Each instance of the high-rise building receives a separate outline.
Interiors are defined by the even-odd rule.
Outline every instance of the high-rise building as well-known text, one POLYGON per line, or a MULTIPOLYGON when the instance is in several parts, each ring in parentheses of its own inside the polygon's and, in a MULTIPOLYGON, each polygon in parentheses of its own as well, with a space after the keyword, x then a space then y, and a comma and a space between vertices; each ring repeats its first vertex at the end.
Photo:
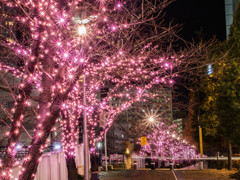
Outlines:
POLYGON ((155 95, 154 99, 152 96, 151 96, 143 101, 135 103, 125 111, 121 113, 118 117, 114 122, 107 135, 108 152, 111 154, 122 154, 126 148, 125 141, 133 142, 141 136, 144 131, 143 126, 139 125, 142 123, 146 126, 144 128, 148 127, 152 127, 154 123, 162 121, 167 124, 172 124, 172 97, 170 88, 162 88, 156 87, 152 89, 145 92, 148 94, 155 95), (150 117, 155 118, 153 124, 147 123, 150 117))
POLYGON ((228 36, 230 32, 230 27, 233 21, 233 16, 237 8, 238 4, 240 1, 240 0, 225 0, 225 14, 226 30, 226 36, 228 36))

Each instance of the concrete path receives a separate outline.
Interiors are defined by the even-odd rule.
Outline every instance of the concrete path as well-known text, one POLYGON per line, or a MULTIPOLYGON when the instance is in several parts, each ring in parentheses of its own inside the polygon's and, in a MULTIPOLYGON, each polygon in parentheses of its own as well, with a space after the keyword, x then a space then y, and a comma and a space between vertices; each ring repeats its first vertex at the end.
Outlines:
POLYGON ((211 169, 199 170, 182 170, 176 169, 173 171, 168 170, 170 169, 158 169, 158 168, 154 170, 147 169, 131 170, 119 169, 115 169, 111 171, 106 172, 104 171, 100 172, 99 176, 100 180, 231 180, 229 176, 229 174, 233 173, 236 171, 220 170, 211 169))
POLYGON ((100 180, 176 180, 173 174, 170 170, 131 170, 112 170, 114 171, 104 172, 102 171, 99 176, 100 180))

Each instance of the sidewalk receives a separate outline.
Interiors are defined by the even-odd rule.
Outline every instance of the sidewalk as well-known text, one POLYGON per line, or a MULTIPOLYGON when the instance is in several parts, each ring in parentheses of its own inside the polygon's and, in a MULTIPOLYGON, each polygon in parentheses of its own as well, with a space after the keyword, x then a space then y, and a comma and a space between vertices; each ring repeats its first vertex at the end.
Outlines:
POLYGON ((172 172, 168 170, 152 170, 148 169, 140 170, 124 170, 126 169, 118 170, 120 169, 106 172, 102 171, 99 176, 100 178, 100 180, 175 180, 174 176, 172 172))
MULTIPOLYGON (((104 171, 100 172, 99 176, 100 180, 176 180, 173 174, 173 172, 168 169, 162 169, 158 168, 154 170, 152 170, 145 168, 147 169, 132 170, 120 169, 116 169, 111 171, 105 172, 104 171)), ((181 174, 182 178, 180 179, 189 180, 233 180, 229 178, 229 174, 233 173, 235 171, 221 170, 212 169, 198 170, 192 170, 188 169, 188 170, 175 169, 176 173, 177 173, 181 174)))
POLYGON ((178 170, 182 173, 186 180, 234 180, 228 176, 236 171, 231 171, 224 169, 220 170, 212 169, 196 170, 192 170, 188 169, 190 170, 178 170))

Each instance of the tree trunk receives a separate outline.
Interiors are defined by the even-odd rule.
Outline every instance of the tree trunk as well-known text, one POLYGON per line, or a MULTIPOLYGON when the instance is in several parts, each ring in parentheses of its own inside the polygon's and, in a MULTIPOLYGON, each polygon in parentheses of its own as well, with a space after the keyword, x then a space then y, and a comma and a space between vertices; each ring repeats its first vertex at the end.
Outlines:
POLYGON ((49 112, 48 116, 43 116, 47 119, 43 120, 41 125, 42 127, 42 133, 41 137, 38 137, 36 133, 34 137, 32 140, 31 146, 28 154, 29 160, 27 160, 23 163, 22 170, 23 170, 19 177, 19 180, 30 180, 34 179, 34 175, 36 172, 39 161, 40 156, 41 157, 42 153, 41 151, 44 147, 46 140, 50 134, 51 130, 55 124, 56 120, 60 113, 60 109, 59 102, 62 102, 67 99, 68 94, 72 89, 75 83, 78 79, 80 75, 81 73, 82 75, 82 69, 83 68, 79 67, 76 72, 77 72, 75 79, 65 86, 67 86, 68 87, 65 93, 58 93, 54 99, 52 104, 50 108, 49 107, 49 112))
POLYGON ((228 138, 228 170, 232 170, 232 148, 230 140, 228 138))
POLYGON ((91 180, 99 180, 99 176, 98 165, 98 156, 94 153, 90 153, 91 168, 91 180))
POLYGON ((72 156, 67 156, 66 160, 68 175, 68 180, 77 180, 78 178, 78 171, 76 166, 74 157, 72 156))
MULTIPOLYGON (((28 76, 23 83, 23 84, 22 88, 19 88, 19 92, 18 97, 17 104, 15 108, 15 111, 13 115, 12 121, 9 138, 8 139, 8 143, 7 148, 5 152, 5 155, 2 161, 3 166, 0 169, 0 179, 2 180, 6 180, 10 179, 9 175, 9 171, 12 169, 17 151, 16 146, 19 141, 20 136, 25 113, 27 109, 25 102, 29 98, 32 91, 32 83, 31 76, 28 76), (3 172, 5 172, 7 176, 2 176, 3 172), (15 146, 11 145, 15 144, 15 146)), ((34 61, 30 61, 27 66, 26 69, 29 74, 29 75, 33 73, 35 69, 35 66, 38 61, 39 51, 39 46, 40 42, 39 39, 33 42, 33 50, 32 54, 35 59, 34 61)), ((41 32, 42 30, 41 25, 38 31, 41 32)))
POLYGON ((32 180, 34 179, 34 175, 36 172, 39 161, 42 154, 42 150, 44 149, 44 146, 49 135, 55 123, 55 120, 57 116, 56 115, 54 116, 50 116, 47 120, 43 122, 43 127, 44 131, 42 133, 44 134, 39 137, 36 133, 32 141, 31 146, 28 153, 29 160, 24 161, 22 171, 23 169, 22 173, 20 175, 19 180, 32 180), (24 168, 26 170, 23 170, 24 168))

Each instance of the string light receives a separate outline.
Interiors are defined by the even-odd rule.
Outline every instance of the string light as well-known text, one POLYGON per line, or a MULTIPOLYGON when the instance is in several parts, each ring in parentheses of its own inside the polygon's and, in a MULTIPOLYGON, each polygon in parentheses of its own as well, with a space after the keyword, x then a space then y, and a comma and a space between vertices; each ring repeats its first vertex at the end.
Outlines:
POLYGON ((174 159, 175 160, 184 159, 186 160, 191 159, 195 159, 200 157, 200 154, 198 154, 194 146, 193 146, 189 144, 184 140, 180 140, 180 138, 176 136, 175 128, 176 130, 176 125, 167 126, 162 122, 161 122, 151 129, 151 131, 147 136, 147 145, 141 146, 141 149, 139 153, 142 156, 146 156, 149 154, 151 154, 153 158, 157 158, 161 157, 161 159, 168 158, 174 159))
MULTIPOLYGON (((138 23, 130 23, 128 17, 120 18, 116 16, 116 11, 123 11, 124 3, 108 2, 104 0, 99 0, 98 8, 91 8, 93 12, 88 12, 85 14, 93 14, 84 19, 75 21, 76 17, 72 17, 73 11, 83 13, 79 4, 85 2, 79 1, 75 3, 67 3, 68 8, 62 8, 58 2, 53 0, 30 1, 19 0, 15 2, 4 3, 10 8, 14 8, 25 7, 29 9, 33 9, 35 13, 24 14, 14 18, 25 27, 29 27, 31 46, 23 45, 19 44, 17 40, 9 40, 4 45, 14 51, 17 57, 24 59, 24 68, 20 69, 15 68, 6 65, 0 64, 0 70, 9 72, 15 77, 20 78, 21 82, 18 86, 20 93, 16 95, 16 101, 12 109, 11 114, 19 113, 13 124, 11 133, 5 133, 14 139, 18 139, 24 118, 25 110, 24 110, 35 105, 29 100, 31 92, 27 96, 26 91, 34 88, 35 93, 40 95, 46 91, 50 91, 50 97, 47 101, 46 106, 37 106, 35 134, 32 141, 39 146, 39 152, 28 152, 42 154, 48 134, 53 131, 54 123, 50 123, 50 127, 46 128, 47 120, 53 122, 60 116, 58 112, 61 112, 62 144, 64 151, 67 156, 75 156, 75 152, 78 135, 78 121, 81 116, 83 111, 82 92, 82 84, 78 80, 80 76, 86 75, 87 79, 87 107, 88 131, 90 152, 95 153, 95 146, 96 142, 101 141, 104 135, 109 129, 118 115, 129 107, 134 103, 141 101, 146 95, 145 91, 157 85, 167 87, 174 84, 169 68, 172 69, 180 64, 182 56, 178 57, 177 56, 167 59, 164 54, 160 54, 157 47, 153 47, 151 43, 145 45, 137 54, 129 53, 133 50, 123 49, 125 45, 119 46, 120 40, 118 34, 121 30, 125 31, 129 28, 132 32, 138 23), (95 128, 100 121, 98 115, 104 112, 107 112, 106 123, 99 135, 96 139, 95 128), (100 100, 98 98, 100 89, 110 84, 109 90, 106 97, 100 100), (110 104, 117 99, 121 99, 121 103, 114 105, 110 104), (48 79, 47 86, 43 81, 44 77, 48 79), (101 49, 101 42, 107 47, 101 49), (50 65, 44 64, 48 59, 50 65), (114 3, 111 7, 110 3, 114 3)), ((8 155, 12 157, 16 155, 16 141, 13 139, 8 148, 8 155)), ((33 160, 34 154, 29 154, 25 159, 24 165, 20 173, 20 178, 25 172, 25 167, 27 163, 33 160)), ((10 170, 2 171, 2 176, 10 175, 10 170)), ((36 164, 41 160, 38 157, 36 164)), ((126 10, 125 14, 130 14, 126 10)))

